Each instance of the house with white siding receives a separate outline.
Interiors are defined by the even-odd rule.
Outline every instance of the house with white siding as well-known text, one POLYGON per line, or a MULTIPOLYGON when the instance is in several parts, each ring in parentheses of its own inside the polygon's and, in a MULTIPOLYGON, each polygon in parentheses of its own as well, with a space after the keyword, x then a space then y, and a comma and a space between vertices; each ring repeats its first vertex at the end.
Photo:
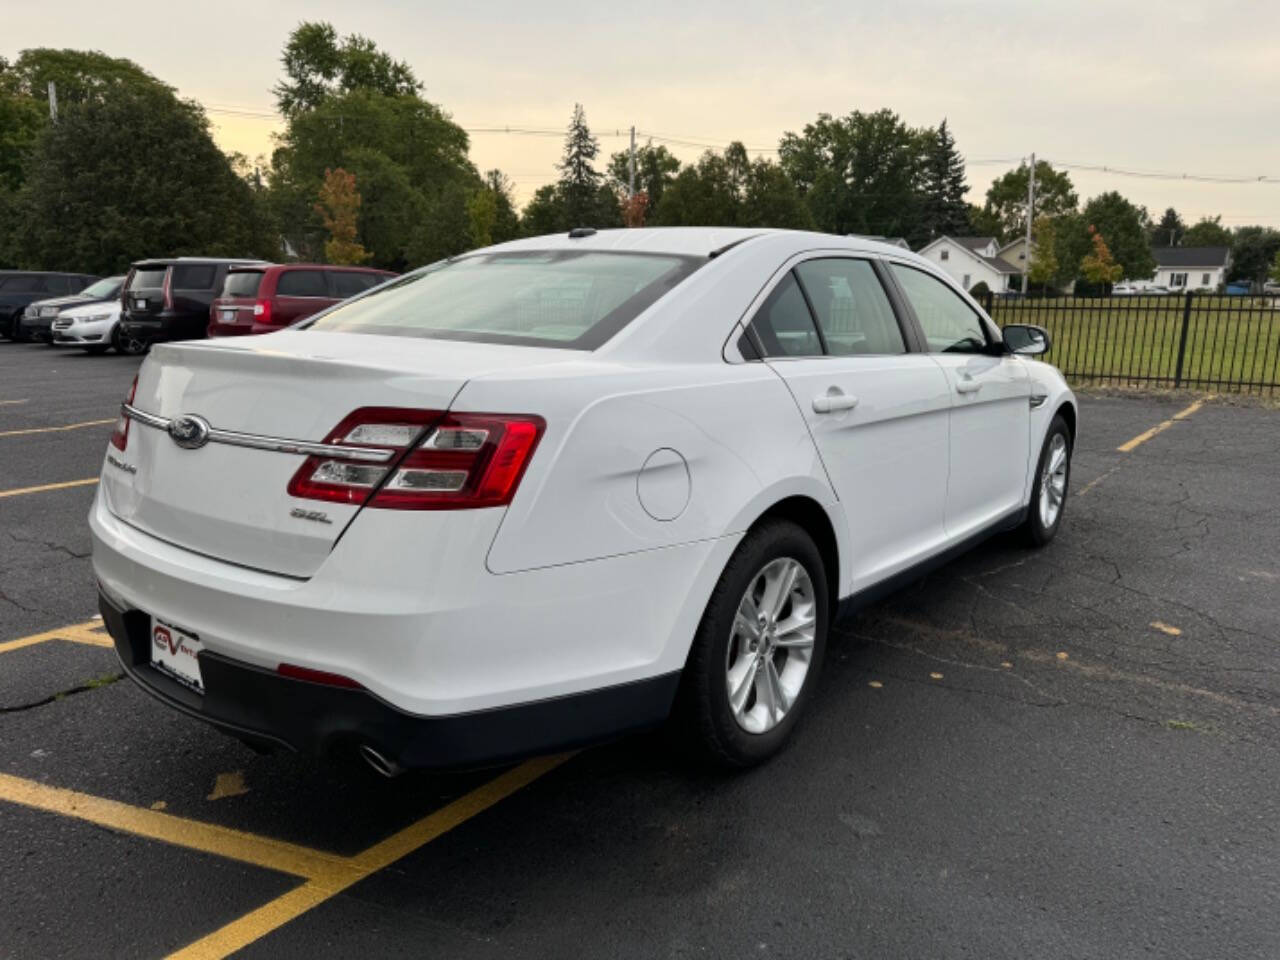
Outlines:
POLYGON ((1167 287, 1172 291, 1197 290, 1215 290, 1225 281, 1230 265, 1230 248, 1225 246, 1152 247, 1151 252, 1158 266, 1153 278, 1155 284, 1167 287))
POLYGON ((916 252, 935 263, 967 291, 980 282, 984 282, 991 292, 997 293, 1016 288, 1010 285, 1011 278, 1021 275, 1021 268, 1014 265, 1001 256, 1001 249, 994 237, 952 237, 942 236, 929 243, 916 252))

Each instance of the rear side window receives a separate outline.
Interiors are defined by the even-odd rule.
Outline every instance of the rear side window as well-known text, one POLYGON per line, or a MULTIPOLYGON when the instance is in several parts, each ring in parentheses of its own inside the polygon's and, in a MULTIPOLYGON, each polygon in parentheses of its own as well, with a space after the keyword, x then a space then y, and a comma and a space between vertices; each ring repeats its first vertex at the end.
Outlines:
POLYGON ((129 282, 128 290, 151 289, 160 289, 163 285, 167 267, 137 269, 134 273, 129 282))
POLYGON ((751 325, 762 346, 765 356, 796 357, 824 355, 823 346, 804 296, 792 273, 788 272, 782 281, 772 291, 754 318, 751 325))
POLYGON ((280 296, 319 297, 329 297, 328 290, 325 279, 324 272, 319 270, 289 270, 281 273, 277 279, 276 294, 280 296))
POLYGON ((930 352, 937 353, 984 353, 988 348, 988 336, 978 314, 954 291, 941 281, 923 271, 898 264, 891 264, 893 272, 923 329, 930 352))
POLYGON ((226 297, 256 297, 264 274, 260 271, 233 271, 228 273, 225 279, 222 294, 226 297))
POLYGON ((307 325, 313 329, 592 350, 600 346, 707 260, 700 258, 661 254, 560 250, 539 252, 486 254, 460 258, 393 281, 361 298, 333 309, 307 325))
POLYGON ((174 264, 173 269, 172 285, 174 290, 207 290, 213 288, 217 271, 217 266, 213 264, 174 264))
POLYGON ((333 287, 334 296, 341 298, 353 296, 375 286, 389 278, 380 275, 343 271, 329 271, 329 277, 333 287))
POLYGON ((886 292, 870 261, 849 258, 830 258, 807 261, 797 266, 795 271, 812 307, 829 354, 836 356, 863 355, 893 355, 906 353, 906 344, 886 292))
POLYGON ((20 275, 0 278, 0 290, 11 293, 21 293, 42 292, 46 290, 45 278, 33 275, 20 275))

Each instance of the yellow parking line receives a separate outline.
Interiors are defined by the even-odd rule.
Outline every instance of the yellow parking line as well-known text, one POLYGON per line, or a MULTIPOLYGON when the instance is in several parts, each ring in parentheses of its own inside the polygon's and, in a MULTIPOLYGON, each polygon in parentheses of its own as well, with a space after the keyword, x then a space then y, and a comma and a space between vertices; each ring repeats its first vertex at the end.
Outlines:
POLYGON ((195 821, 173 815, 0 773, 0 800, 89 822, 109 829, 132 834, 301 877, 354 875, 358 872, 347 858, 225 827, 195 821))
POLYGON ((1176 421, 1184 420, 1199 410, 1207 399, 1212 399, 1208 397, 1194 402, 1168 419, 1145 431, 1117 448, 1118 452, 1129 452, 1164 431, 1173 426, 1176 421))
POLYGON ((0 498, 12 497, 21 495, 52 491, 95 484, 99 482, 98 477, 79 480, 70 481, 6 490, 0 490, 0 498))
POLYGON ((6 642, 0 642, 0 654, 53 640, 64 640, 94 646, 110 647, 114 645, 110 637, 106 634, 100 619, 94 619, 83 623, 70 625, 6 642))
POLYGON ((75 430, 87 427, 98 426, 116 423, 116 418, 88 421, 59 426, 20 429, 5 431, 0 431, 0 438, 34 434, 75 430))
POLYGON ((563 763, 571 753, 527 761, 350 859, 341 868, 316 873, 304 884, 170 955, 170 960, 220 960, 288 923, 356 883, 444 834, 504 799, 563 763))

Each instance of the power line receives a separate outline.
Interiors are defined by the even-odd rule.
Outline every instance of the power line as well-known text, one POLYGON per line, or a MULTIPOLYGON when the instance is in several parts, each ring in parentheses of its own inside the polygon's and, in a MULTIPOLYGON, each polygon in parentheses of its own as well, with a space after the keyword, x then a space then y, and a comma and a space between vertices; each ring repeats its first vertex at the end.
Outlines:
MULTIPOLYGON (((1105 164, 1057 160, 1048 162, 1055 166, 1074 171, 1099 173, 1137 179, 1244 185, 1257 184, 1280 185, 1280 176, 1266 175, 1234 175, 1137 170, 1105 164)), ((494 124, 461 128, 469 134, 544 137, 564 137, 564 129, 511 124, 494 124)), ((722 149, 734 140, 703 136, 680 136, 638 129, 635 136, 669 145, 700 149, 722 149)), ((282 122, 284 118, 276 112, 230 105, 205 105, 206 112, 251 119, 258 119, 282 122)), ((966 158, 965 166, 982 166, 1020 163, 1020 157, 966 158)), ((628 126, 596 126, 594 135, 601 138, 625 138, 629 136, 628 126)), ((779 147, 746 146, 746 152, 758 154, 779 154, 779 147)))

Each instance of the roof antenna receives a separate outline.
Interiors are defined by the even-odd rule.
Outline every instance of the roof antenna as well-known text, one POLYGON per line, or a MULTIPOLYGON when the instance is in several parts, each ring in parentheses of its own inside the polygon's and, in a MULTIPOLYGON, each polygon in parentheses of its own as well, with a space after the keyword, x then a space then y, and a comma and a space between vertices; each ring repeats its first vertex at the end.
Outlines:
POLYGON ((569 230, 568 237, 571 239, 579 239, 592 236, 597 233, 596 229, 591 227, 576 227, 569 230))

